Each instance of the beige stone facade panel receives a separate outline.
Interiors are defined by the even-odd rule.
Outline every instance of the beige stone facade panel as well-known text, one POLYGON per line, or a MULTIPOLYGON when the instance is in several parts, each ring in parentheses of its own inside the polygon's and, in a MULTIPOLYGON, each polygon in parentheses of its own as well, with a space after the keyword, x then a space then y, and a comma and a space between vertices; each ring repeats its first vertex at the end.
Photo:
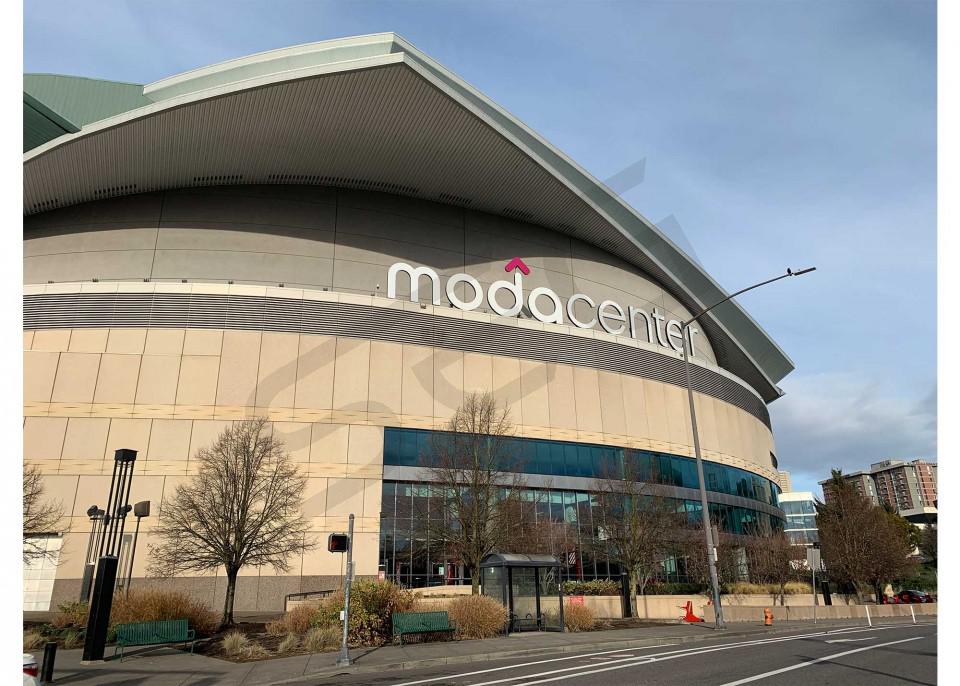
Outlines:
POLYGON ((184 329, 150 329, 147 333, 144 352, 148 355, 181 355, 183 352, 183 348, 185 333, 184 329))
POLYGON ((101 356, 100 365, 94 397, 94 404, 115 404, 119 403, 134 404, 138 380, 141 355, 115 354, 106 353, 101 356))
POLYGON ((56 379, 51 397, 51 402, 68 403, 92 403, 101 356, 94 353, 77 353, 65 352, 60 355, 56 379))
POLYGON ((60 461, 68 419, 64 417, 27 417, 24 421, 23 437, 24 453, 24 460, 28 462, 49 461, 60 461))
POLYGON ((465 394, 474 393, 493 392, 493 380, 492 359, 490 355, 476 353, 464 352, 463 389, 465 394))
POLYGON ((621 375, 604 371, 598 371, 600 407, 603 433, 615 436, 626 436, 627 430, 624 402, 624 396, 621 379, 621 375))
POLYGON ((298 363, 299 335, 284 333, 264 333, 261 344, 256 397, 256 407, 261 408, 294 408, 298 363))
MULTIPOLYGON (((252 331, 226 330, 223 337, 222 353, 219 359, 220 367, 224 371, 215 381, 215 404, 222 405, 252 407, 256 406, 256 394, 262 332, 252 331)), ((184 366, 190 360, 209 360, 210 358, 195 356, 184 356, 184 366)), ((212 400, 208 402, 181 401, 178 396, 178 404, 214 404, 212 400)), ((205 393, 196 397, 207 397, 205 393)))
POLYGON ((109 329, 75 329, 71 336, 68 348, 70 352, 87 353, 101 353, 105 352, 109 333, 109 329))
POLYGON ((368 410, 379 415, 398 416, 402 413, 403 346, 401 344, 379 341, 372 341, 370 351, 370 369, 368 385, 368 410))
POLYGON ((153 461, 186 461, 189 457, 190 444, 194 421, 188 420, 160 419, 153 419, 150 434, 150 440, 146 459, 153 461))
POLYGON ((220 330, 194 329, 188 329, 184 331, 183 348, 183 355, 220 355, 222 351, 222 347, 224 331, 220 330))
POLYGON ((34 401, 47 403, 51 400, 59 359, 59 353, 53 352, 32 351, 26 350, 23 354, 23 371, 24 387, 23 391, 24 401, 34 401))
POLYGON ((576 395, 574 389, 574 368, 569 365, 547 363, 547 382, 549 409, 549 426, 554 429, 563 429, 575 432, 577 427, 577 412, 576 395))
POLYGON ((542 362, 530 360, 520 360, 521 411, 518 420, 514 414, 516 424, 527 426, 549 426, 549 404, 547 364, 542 362))
POLYGON ((108 336, 106 352, 116 354, 139 355, 143 354, 145 348, 147 331, 146 329, 111 329, 108 336))
POLYGON ((421 346, 403 345, 402 406, 402 415, 428 417, 433 417, 434 366, 433 357, 433 349, 421 346))
MULTIPOLYGON (((217 401, 219 367, 227 362, 211 356, 194 356, 184 355, 181 359, 179 374, 179 382, 177 388, 176 402, 177 406, 213 406, 217 401)), ((231 373, 224 376, 231 379, 224 382, 226 386, 232 389, 243 382, 235 380, 235 375, 247 375, 247 370, 241 370, 234 366, 230 366, 231 373)))
POLYGON ((437 348, 434 355, 434 399, 433 416, 441 421, 449 420, 463 402, 463 353, 459 351, 437 348))
POLYGON ((35 332, 30 349, 36 351, 57 352, 64 352, 68 350, 72 331, 71 329, 51 329, 49 330, 39 330, 35 332))
POLYGON ((71 417, 68 423, 61 455, 61 460, 78 460, 93 463, 102 463, 105 454, 111 419, 103 418, 93 418, 71 417))
POLYGON ((350 412, 366 412, 369 387, 370 353, 371 341, 342 338, 337 341, 336 352, 336 364, 334 376, 333 401, 333 409, 350 412))

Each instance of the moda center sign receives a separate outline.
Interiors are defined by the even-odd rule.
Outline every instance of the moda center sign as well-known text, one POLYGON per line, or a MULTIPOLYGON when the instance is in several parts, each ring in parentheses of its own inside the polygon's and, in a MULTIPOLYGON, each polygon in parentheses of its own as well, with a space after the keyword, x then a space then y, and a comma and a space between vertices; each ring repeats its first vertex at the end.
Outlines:
MULTIPOLYGON (((397 299, 397 286, 401 276, 409 281, 409 298, 411 302, 420 302, 422 284, 430 290, 430 303, 441 306, 444 293, 452 306, 465 311, 477 310, 486 299, 487 307, 497 314, 508 317, 517 317, 525 306, 534 318, 545 323, 570 324, 583 329, 592 329, 598 325, 609 334, 627 336, 682 352, 682 338, 681 321, 674 319, 667 320, 655 305, 650 311, 629 304, 626 309, 620 304, 609 299, 597 303, 586 294, 576 293, 569 297, 565 306, 558 295, 549 287, 537 287, 525 294, 522 277, 530 274, 530 268, 519 258, 512 258, 503 269, 508 273, 513 273, 513 280, 497 280, 485 290, 477 279, 463 272, 449 276, 444 287, 436 271, 427 267, 416 267, 404 262, 396 262, 389 267, 387 281, 387 297, 397 299), (576 313, 578 303, 582 303, 581 312, 586 308, 589 314, 586 318, 576 313), (456 293, 460 284, 465 284, 465 299, 456 293)), ((689 327, 690 355, 696 355, 694 337, 700 332, 694 327, 689 327)))

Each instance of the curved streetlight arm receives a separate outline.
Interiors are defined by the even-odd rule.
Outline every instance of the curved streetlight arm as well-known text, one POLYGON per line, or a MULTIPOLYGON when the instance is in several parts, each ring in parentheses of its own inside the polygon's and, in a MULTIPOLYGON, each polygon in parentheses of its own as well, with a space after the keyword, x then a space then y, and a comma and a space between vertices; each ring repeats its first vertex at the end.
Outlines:
POLYGON ((717 302, 681 324, 682 349, 692 432, 694 453, 697 471, 702 523, 710 577, 710 583, 715 615, 715 625, 717 629, 724 629, 725 625, 721 603, 719 579, 717 573, 717 547, 719 543, 713 536, 704 476, 704 470, 698 431, 689 357, 690 337, 686 331, 690 325, 715 307, 745 292, 791 276, 795 276, 815 271, 815 266, 795 272, 788 268, 786 273, 740 290, 717 302))
POLYGON ((786 273, 759 283, 749 286, 731 294, 710 306, 702 310, 696 315, 681 323, 681 330, 685 329, 711 310, 724 303, 746 292, 785 278, 792 276, 797 276, 817 270, 815 266, 797 271, 793 271, 788 268, 786 273))

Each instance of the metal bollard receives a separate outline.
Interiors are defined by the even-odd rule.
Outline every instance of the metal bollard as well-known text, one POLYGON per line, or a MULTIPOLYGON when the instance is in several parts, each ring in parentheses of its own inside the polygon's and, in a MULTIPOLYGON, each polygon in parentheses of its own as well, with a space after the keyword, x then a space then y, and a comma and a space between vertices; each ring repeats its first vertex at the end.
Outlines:
POLYGON ((42 683, 47 684, 53 683, 54 679, 53 677, 57 646, 56 642, 49 641, 45 644, 42 664, 40 672, 40 679, 42 683))

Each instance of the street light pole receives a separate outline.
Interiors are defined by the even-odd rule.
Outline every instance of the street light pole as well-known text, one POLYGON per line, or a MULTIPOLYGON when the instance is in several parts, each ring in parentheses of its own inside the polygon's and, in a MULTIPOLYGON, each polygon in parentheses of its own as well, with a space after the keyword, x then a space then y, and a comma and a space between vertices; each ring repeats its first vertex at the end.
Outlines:
POLYGON ((815 266, 795 272, 790 269, 784 274, 740 290, 709 306, 681 324, 682 349, 690 412, 695 456, 696 460, 702 515, 702 519, 715 615, 715 629, 725 629, 720 597, 720 590, 716 568, 717 556, 717 542, 713 541, 700 444, 697 425, 689 353, 690 340, 689 327, 703 316, 716 307, 743 293, 790 276, 796 276, 815 271, 815 266))

